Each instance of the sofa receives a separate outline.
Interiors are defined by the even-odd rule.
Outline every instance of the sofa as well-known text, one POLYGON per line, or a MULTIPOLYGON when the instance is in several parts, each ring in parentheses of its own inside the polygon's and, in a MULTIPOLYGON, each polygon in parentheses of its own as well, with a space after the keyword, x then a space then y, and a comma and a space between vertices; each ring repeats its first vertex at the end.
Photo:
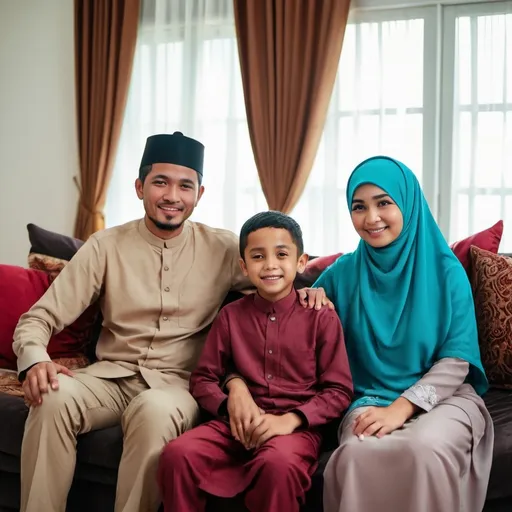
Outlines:
MULTIPOLYGON (((77 463, 74 480, 68 499, 68 510, 72 512, 113 512, 118 467, 122 451, 122 432, 119 425, 79 436, 77 448, 77 463)), ((512 512, 512 486, 509 481, 512 474, 512 390, 500 386, 491 388, 483 397, 494 422, 495 436, 493 463, 489 485, 485 512, 512 512)), ((0 392, 0 512, 12 512, 19 509, 20 452, 24 426, 29 411, 22 397, 0 392)), ((325 434, 318 467, 313 477, 312 486, 307 495, 307 500, 302 509, 307 512, 322 511, 322 499, 323 471, 330 456, 336 447, 336 432, 339 421, 325 426, 325 434)), ((222 500, 211 499, 208 504, 209 511, 245 510, 240 499, 222 500)), ((339 254, 324 260, 318 259, 311 263, 309 280, 314 279, 318 273, 339 254)), ((99 322, 91 332, 86 355, 91 361, 94 357, 94 345, 98 335, 99 322)), ((35 248, 32 239, 31 254, 39 254, 44 250, 35 248)), ((296 283, 300 286, 309 284, 307 275, 300 278, 306 281, 296 283)), ((226 303, 238 298, 233 293, 226 298, 226 303)), ((52 256, 52 265, 60 259, 52 256)), ((48 479, 58 478, 58 475, 48 475, 48 479)), ((67 257, 72 257, 73 249, 67 257)), ((492 252, 498 252, 496 246, 492 252)))

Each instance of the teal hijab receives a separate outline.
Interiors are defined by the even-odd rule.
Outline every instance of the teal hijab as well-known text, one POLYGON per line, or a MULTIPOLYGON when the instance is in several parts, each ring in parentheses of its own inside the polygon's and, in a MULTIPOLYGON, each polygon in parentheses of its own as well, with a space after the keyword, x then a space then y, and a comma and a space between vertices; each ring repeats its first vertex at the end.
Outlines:
POLYGON ((347 185, 347 201, 350 209, 355 191, 364 184, 372 184, 384 190, 396 203, 403 215, 403 228, 398 238, 384 248, 374 248, 361 239, 355 252, 342 256, 321 275, 314 286, 322 286, 335 305, 342 322, 354 384, 355 400, 351 408, 366 405, 387 406, 426 374, 437 360, 449 357, 463 359, 471 365, 468 380, 480 395, 487 390, 487 380, 481 363, 473 298, 466 272, 445 241, 431 213, 415 175, 403 163, 387 157, 375 157, 362 162, 353 172, 347 185))

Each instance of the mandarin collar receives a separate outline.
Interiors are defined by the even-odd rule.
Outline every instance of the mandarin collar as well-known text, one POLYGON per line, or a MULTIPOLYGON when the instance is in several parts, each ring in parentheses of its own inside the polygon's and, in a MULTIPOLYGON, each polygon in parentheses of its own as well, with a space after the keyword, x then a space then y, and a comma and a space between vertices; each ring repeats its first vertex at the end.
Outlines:
POLYGON ((262 297, 256 292, 254 298, 254 303, 257 308, 261 311, 265 313, 278 313, 276 314, 284 313, 290 310, 295 304, 298 300, 298 295, 297 291, 293 288, 289 295, 283 298, 276 302, 271 302, 267 300, 262 297))
POLYGON ((161 249, 167 248, 171 248, 176 247, 182 244, 187 238, 191 228, 190 223, 188 220, 184 222, 183 228, 181 233, 175 237, 166 240, 158 237, 151 232, 147 227, 144 218, 139 221, 138 229, 139 233, 145 241, 152 245, 161 249))

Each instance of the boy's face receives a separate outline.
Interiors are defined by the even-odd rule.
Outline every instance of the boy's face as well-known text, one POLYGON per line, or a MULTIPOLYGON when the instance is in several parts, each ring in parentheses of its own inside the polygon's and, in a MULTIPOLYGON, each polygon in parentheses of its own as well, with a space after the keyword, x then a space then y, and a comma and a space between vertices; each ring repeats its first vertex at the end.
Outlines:
POLYGON ((262 228, 249 234, 244 256, 246 260, 240 259, 240 265, 243 272, 257 288, 260 295, 267 300, 275 302, 287 296, 291 291, 297 272, 302 273, 307 262, 307 255, 297 255, 297 248, 290 234, 286 229, 272 228, 262 228))

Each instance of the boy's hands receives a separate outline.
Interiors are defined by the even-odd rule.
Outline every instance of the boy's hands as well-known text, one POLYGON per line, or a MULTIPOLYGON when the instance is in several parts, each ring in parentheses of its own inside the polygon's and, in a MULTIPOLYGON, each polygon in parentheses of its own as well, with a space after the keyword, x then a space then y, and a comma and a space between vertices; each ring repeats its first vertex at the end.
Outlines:
POLYGON ((227 409, 229 417, 231 432, 235 439, 243 444, 247 449, 246 440, 246 434, 251 422, 260 416, 265 413, 256 404, 244 381, 238 378, 234 378, 228 382, 226 386, 229 392, 228 396, 227 409))
POLYGON ((263 414, 253 420, 246 432, 245 445, 246 449, 259 448, 268 440, 276 436, 292 434, 302 423, 302 419, 295 413, 287 413, 283 415, 263 414))

